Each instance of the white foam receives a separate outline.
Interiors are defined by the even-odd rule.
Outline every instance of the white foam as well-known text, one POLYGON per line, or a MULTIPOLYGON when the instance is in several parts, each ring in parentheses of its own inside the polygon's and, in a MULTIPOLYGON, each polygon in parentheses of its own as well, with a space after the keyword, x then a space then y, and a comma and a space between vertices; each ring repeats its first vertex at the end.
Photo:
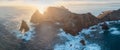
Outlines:
POLYGON ((80 32, 86 34, 91 34, 89 33, 93 30, 89 29, 84 29, 80 32))
POLYGON ((63 44, 56 44, 54 48, 54 50, 83 50, 85 47, 86 49, 89 48, 92 50, 97 48, 98 46, 98 50, 100 48, 96 43, 96 46, 92 45, 88 45, 87 43, 88 43, 84 38, 84 37, 80 35, 76 36, 73 36, 69 34, 67 34, 61 29, 60 28, 60 33, 58 35, 61 37, 59 38, 63 38, 63 36, 65 40, 65 38, 70 41, 67 41, 63 44), (84 47, 80 42, 80 40, 81 40, 84 39, 86 44, 84 47))
MULTIPOLYGON (((103 32, 106 31, 102 29, 101 24, 105 24, 104 23, 105 22, 100 23, 97 25, 91 26, 91 27, 87 29, 83 29, 80 33, 79 31, 79 35, 75 36, 69 35, 71 34, 66 34, 66 32, 65 32, 61 29, 60 28, 60 33, 57 35, 61 37, 60 38, 64 40, 65 38, 70 41, 65 41, 65 43, 63 44, 56 44, 54 48, 54 50, 101 50, 101 47, 97 44, 92 43, 94 44, 88 44, 90 43, 86 40, 85 39, 84 35, 81 34, 88 34, 92 36, 92 34, 96 33, 95 32, 99 34, 105 33, 103 32), (84 47, 80 42, 81 39, 84 39, 86 44, 84 47), (63 39, 63 37, 64 37, 64 38, 63 39)), ((110 26, 110 29, 108 31, 112 34, 116 35, 120 35, 120 31, 118 31, 118 29, 114 27, 111 28, 110 26)), ((108 25, 109 26, 113 23, 119 23, 120 21, 120 20, 118 21, 106 21, 106 22, 108 25)), ((94 36, 93 38, 95 38, 94 36)))
POLYGON ((101 47, 99 45, 95 44, 90 44, 86 46, 84 50, 101 50, 101 47))
POLYGON ((114 31, 118 29, 114 27, 113 27, 108 30, 110 31, 114 31))
MULTIPOLYGON (((35 32, 34 32, 34 27, 31 26, 29 26, 30 27, 30 30, 28 31, 23 34, 19 30, 13 30, 14 33, 14 32, 17 38, 20 38, 20 39, 25 39, 26 41, 31 40, 31 38, 33 37, 33 35, 35 32)), ((30 25, 30 24, 29 24, 30 25)))
POLYGON ((114 27, 112 28, 109 29, 109 30, 111 34, 116 35, 120 35, 120 31, 118 31, 118 29, 114 27))

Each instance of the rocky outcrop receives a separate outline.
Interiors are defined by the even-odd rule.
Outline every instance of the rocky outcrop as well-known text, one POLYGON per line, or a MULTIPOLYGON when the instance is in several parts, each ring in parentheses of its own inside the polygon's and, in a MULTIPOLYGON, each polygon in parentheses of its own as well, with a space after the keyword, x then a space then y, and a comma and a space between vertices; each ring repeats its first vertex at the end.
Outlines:
POLYGON ((110 11, 106 11, 102 14, 100 14, 97 18, 93 15, 91 13, 79 14, 73 13, 69 11, 69 10, 64 7, 49 7, 43 15, 41 15, 37 10, 32 17, 35 21, 36 21, 38 22, 33 22, 31 19, 31 22, 36 23, 40 23, 41 24, 45 22, 58 23, 59 23, 59 27, 62 28, 63 28, 63 30, 67 33, 69 33, 73 35, 77 35, 77 33, 81 31, 83 28, 87 28, 93 25, 97 24, 101 22, 113 20, 119 20, 120 18, 119 19, 120 14, 120 10, 110 11), (34 15, 37 14, 37 16, 34 15), (36 18, 38 19, 35 19, 36 18))
POLYGON ((43 16, 42 15, 39 11, 40 10, 36 10, 31 17, 30 23, 31 22, 37 24, 38 24, 43 16))
MULTIPOLYGON (((31 22, 35 24, 35 34, 32 40, 28 41, 31 42, 27 44, 28 50, 39 50, 37 49, 44 50, 53 50, 53 47, 56 41, 57 43, 63 41, 61 40, 57 37, 56 37, 59 32, 59 30, 58 32, 59 28, 62 28, 65 32, 70 34, 73 35, 77 35, 79 31, 80 32, 83 28, 87 28, 91 26, 99 23, 102 22, 101 18, 97 18, 93 15, 91 13, 79 14, 73 13, 71 12, 67 9, 63 7, 49 7, 44 14, 42 14, 36 11, 35 12, 34 14, 38 14, 37 16, 33 15, 31 19, 31 22)), ((86 43, 84 40, 80 40, 80 42, 83 46, 87 44, 86 43)), ((102 30, 103 29, 107 30, 108 28, 106 24, 102 26, 102 30)), ((110 13, 108 13, 107 13, 104 15, 102 16, 107 16, 105 15, 110 13)), ((89 34, 87 37, 89 38, 89 34)), ((71 44, 70 46, 72 46, 71 44)))
POLYGON ((88 27, 96 24, 99 23, 99 19, 98 19, 93 15, 91 13, 81 14, 76 14, 71 12, 67 9, 63 7, 49 7, 43 15, 41 15, 37 10, 37 13, 36 12, 33 14, 38 14, 36 15, 38 16, 33 15, 31 19, 32 19, 31 22, 36 23, 40 23, 41 24, 45 22, 59 23, 59 27, 62 28, 64 28, 62 29, 68 33, 72 34, 73 35, 77 35, 77 33, 81 30, 83 29, 81 28, 88 28, 88 27), (33 22, 36 21, 38 22, 33 22), (36 18, 38 19, 35 19, 36 18))
MULTIPOLYGON (((76 14, 71 12, 67 9, 64 7, 49 7, 46 12, 42 15, 41 16, 35 16, 38 18, 39 17, 39 21, 41 19, 45 19, 41 21, 44 23, 45 21, 49 22, 60 23, 59 26, 62 28, 64 28, 62 29, 68 33, 72 34, 73 35, 77 35, 77 33, 81 30, 83 29, 81 28, 88 28, 88 27, 96 24, 100 22, 99 21, 96 17, 95 19, 95 15, 94 17, 91 13, 81 14, 76 14), (42 18, 43 17, 45 18, 42 18)), ((32 18, 34 16, 33 14, 32 18)), ((40 24, 40 21, 39 22, 40 24)))
POLYGON ((120 9, 118 10, 110 11, 106 11, 99 15, 98 18, 99 19, 103 22, 104 21, 109 21, 116 20, 120 20, 120 9))
POLYGON ((29 32, 29 27, 25 21, 23 19, 19 30, 23 33, 27 32, 28 30, 29 32))

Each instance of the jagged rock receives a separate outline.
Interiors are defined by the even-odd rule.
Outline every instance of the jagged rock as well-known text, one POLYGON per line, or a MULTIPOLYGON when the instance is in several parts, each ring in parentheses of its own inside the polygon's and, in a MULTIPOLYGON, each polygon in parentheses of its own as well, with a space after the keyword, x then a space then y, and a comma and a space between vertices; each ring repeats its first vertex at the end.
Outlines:
POLYGON ((88 28, 88 27, 96 24, 99 23, 99 19, 98 19, 90 13, 82 14, 76 14, 69 11, 68 9, 59 7, 49 7, 45 13, 44 15, 51 18, 56 21, 61 23, 61 27, 64 28, 62 29, 68 33, 72 34, 73 35, 77 35, 77 33, 81 30, 83 29, 81 28, 88 28))
POLYGON ((29 31, 29 27, 25 21, 23 19, 19 30, 19 31, 24 32, 22 33, 29 31))
POLYGON ((84 28, 88 28, 88 27, 96 24, 100 22, 99 21, 96 17, 95 19, 95 16, 91 15, 93 14, 87 13, 85 14, 77 14, 73 15, 68 18, 68 21, 65 21, 64 26, 63 27, 66 32, 72 34, 73 35, 77 35, 78 31, 79 32, 84 28), (68 22, 69 22, 69 23, 68 24, 68 22))
POLYGON ((38 13, 34 13, 38 15, 36 16, 33 15, 32 18, 36 21, 38 21, 35 23, 41 23, 41 24, 45 22, 46 22, 61 23, 58 25, 62 28, 63 28, 64 31, 71 34, 72 35, 77 35, 79 31, 80 32, 83 28, 87 28, 94 25, 104 21, 112 20, 116 20, 120 19, 118 16, 120 15, 120 10, 112 11, 107 11, 100 15, 96 18, 95 16, 90 13, 80 14, 73 13, 69 11, 69 10, 62 6, 63 7, 49 7, 43 15, 40 15, 42 14, 37 11, 36 12, 38 13), (35 19, 36 18, 38 19, 35 19))
POLYGON ((88 27, 96 24, 99 23, 99 20, 94 16, 90 13, 82 14, 76 14, 71 12, 67 9, 64 7, 49 7, 46 12, 45 12, 42 16, 38 11, 36 14, 40 14, 41 15, 38 15, 36 16, 37 20, 36 20, 33 14, 32 19, 33 17, 35 21, 37 21, 37 23, 41 23, 39 22, 43 23, 47 21, 47 22, 51 22, 58 23, 56 22, 60 23, 60 27, 62 27, 64 31, 67 31, 65 32, 69 33, 73 35, 77 35, 78 32, 82 30, 82 28, 88 28, 88 27))
POLYGON ((120 10, 115 10, 113 11, 105 11, 102 15, 101 13, 98 17, 102 22, 107 21, 120 20, 120 10))
POLYGON ((41 23, 39 22, 41 21, 43 16, 42 15, 39 11, 40 10, 36 10, 31 17, 30 23, 31 22, 35 24, 41 23))

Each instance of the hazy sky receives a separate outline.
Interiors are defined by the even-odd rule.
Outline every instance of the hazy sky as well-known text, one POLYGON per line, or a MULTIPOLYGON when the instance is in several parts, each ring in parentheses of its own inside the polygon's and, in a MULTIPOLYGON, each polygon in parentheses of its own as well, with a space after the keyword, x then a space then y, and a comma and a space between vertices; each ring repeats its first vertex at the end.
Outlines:
POLYGON ((72 4, 83 4, 87 3, 85 4, 92 3, 120 3, 120 0, 0 0, 1 5, 3 3, 4 4, 8 3, 6 4, 10 3, 10 4, 14 3, 19 4, 19 3, 32 4, 45 5, 52 5, 55 4, 53 5, 57 4, 55 5, 64 4, 69 4, 67 5, 72 4))
POLYGON ((18 4, 22 5, 20 4, 25 5, 25 4, 28 5, 32 5, 37 7, 40 8, 41 11, 45 10, 46 7, 51 6, 62 6, 60 5, 67 6, 75 5, 86 4, 104 4, 108 3, 106 4, 111 3, 120 3, 120 0, 0 0, 0 5, 20 5, 18 4))
POLYGON ((87 4, 99 4, 112 3, 120 3, 120 0, 0 0, 0 5, 11 5, 12 3, 12 5, 25 4, 39 6, 39 7, 42 6, 50 6, 53 5, 51 6, 56 5, 54 6, 58 5, 56 6, 63 5, 74 5, 87 4))
POLYGON ((77 2, 81 2, 79 3, 84 2, 103 2, 112 3, 110 2, 117 3, 115 2, 120 3, 120 0, 0 0, 0 2, 17 2, 30 3, 34 3, 32 4, 36 3, 47 4, 52 4, 58 2, 73 2, 71 3, 77 2))

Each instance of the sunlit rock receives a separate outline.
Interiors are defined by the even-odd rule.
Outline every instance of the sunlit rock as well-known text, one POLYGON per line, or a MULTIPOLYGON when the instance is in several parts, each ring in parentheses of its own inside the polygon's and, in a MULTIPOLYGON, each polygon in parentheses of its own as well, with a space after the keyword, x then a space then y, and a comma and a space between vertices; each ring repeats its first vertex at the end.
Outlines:
POLYGON ((100 14, 97 18, 101 19, 101 21, 109 21, 116 20, 120 20, 120 10, 115 10, 111 11, 106 11, 102 13, 104 14, 100 14))
POLYGON ((41 21, 43 16, 42 15, 39 11, 40 10, 36 10, 31 17, 30 23, 31 22, 35 24, 41 23, 39 22, 41 21))

